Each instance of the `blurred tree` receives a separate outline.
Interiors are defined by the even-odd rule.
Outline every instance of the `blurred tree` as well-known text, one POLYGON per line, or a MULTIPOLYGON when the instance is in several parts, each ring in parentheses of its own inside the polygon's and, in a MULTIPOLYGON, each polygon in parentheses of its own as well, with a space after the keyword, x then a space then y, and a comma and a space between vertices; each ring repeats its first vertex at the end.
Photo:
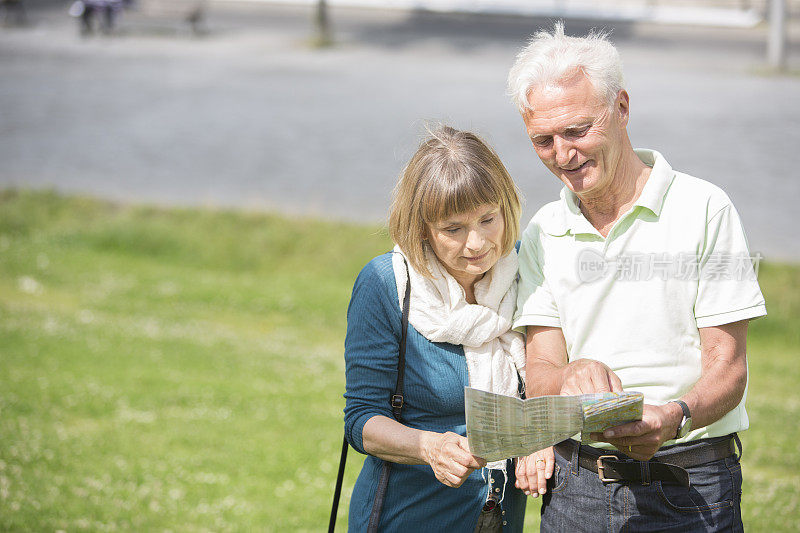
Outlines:
POLYGON ((787 38, 786 4, 785 0, 771 0, 769 3, 769 18, 768 59, 770 67, 779 71, 786 70, 787 38))
POLYGON ((317 47, 326 47, 332 45, 333 43, 330 26, 328 9, 326 0, 318 0, 315 15, 315 36, 313 40, 313 45, 317 47))

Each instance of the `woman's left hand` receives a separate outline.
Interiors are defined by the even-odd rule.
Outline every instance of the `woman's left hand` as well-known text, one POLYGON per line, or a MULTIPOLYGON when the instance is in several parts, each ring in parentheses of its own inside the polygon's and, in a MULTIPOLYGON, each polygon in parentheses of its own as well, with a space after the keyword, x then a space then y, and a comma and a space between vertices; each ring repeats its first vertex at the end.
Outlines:
POLYGON ((552 446, 538 451, 526 457, 517 458, 516 471, 516 487, 520 489, 527 495, 531 495, 536 498, 541 494, 545 494, 547 481, 553 474, 555 462, 554 459, 554 452, 552 446))

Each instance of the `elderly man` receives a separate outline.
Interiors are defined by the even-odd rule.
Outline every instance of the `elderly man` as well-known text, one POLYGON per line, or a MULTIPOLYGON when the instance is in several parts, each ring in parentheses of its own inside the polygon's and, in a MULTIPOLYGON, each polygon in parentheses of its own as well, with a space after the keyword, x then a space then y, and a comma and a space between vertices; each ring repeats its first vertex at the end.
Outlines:
POLYGON ((633 150, 627 131, 630 108, 618 53, 602 34, 578 38, 564 36, 563 25, 557 24, 552 33, 539 32, 519 54, 509 76, 508 90, 519 109, 535 151, 545 166, 565 184, 559 200, 546 205, 534 216, 524 234, 520 252, 520 287, 514 327, 527 333, 527 390, 534 395, 637 391, 645 395, 643 420, 612 428, 601 434, 583 435, 584 445, 572 439, 556 445, 555 470, 547 492, 537 481, 546 461, 523 458, 518 468, 521 488, 543 492, 542 531, 658 531, 741 530, 741 447, 736 433, 749 427, 744 404, 747 381, 745 351, 748 320, 767 314, 738 215, 725 193, 712 184, 673 170, 662 155, 652 150, 633 150))

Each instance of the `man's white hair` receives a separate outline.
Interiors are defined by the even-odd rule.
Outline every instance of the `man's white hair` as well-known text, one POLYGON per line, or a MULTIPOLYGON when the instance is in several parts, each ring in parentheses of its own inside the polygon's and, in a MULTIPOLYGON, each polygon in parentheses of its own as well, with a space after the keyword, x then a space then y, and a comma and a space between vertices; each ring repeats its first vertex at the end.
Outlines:
POLYGON ((513 102, 521 113, 534 109, 528 99, 531 91, 539 87, 557 86, 581 72, 588 78, 595 88, 599 97, 605 99, 608 105, 612 105, 619 91, 624 88, 624 79, 620 57, 614 45, 609 42, 607 32, 592 31, 587 37, 571 37, 565 35, 563 21, 559 21, 554 24, 552 33, 542 30, 533 35, 527 46, 520 51, 509 73, 507 91, 513 102))

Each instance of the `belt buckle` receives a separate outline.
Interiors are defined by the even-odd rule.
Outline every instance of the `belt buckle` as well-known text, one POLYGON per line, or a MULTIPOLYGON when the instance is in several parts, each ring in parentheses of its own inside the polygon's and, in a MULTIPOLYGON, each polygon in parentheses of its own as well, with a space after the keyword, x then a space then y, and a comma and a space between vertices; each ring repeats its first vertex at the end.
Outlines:
POLYGON ((614 482, 621 481, 623 478, 606 478, 604 472, 604 467, 602 463, 603 459, 611 459, 618 460, 619 458, 615 455, 603 455, 598 457, 596 461, 597 465, 597 471, 599 479, 603 482, 614 482))

